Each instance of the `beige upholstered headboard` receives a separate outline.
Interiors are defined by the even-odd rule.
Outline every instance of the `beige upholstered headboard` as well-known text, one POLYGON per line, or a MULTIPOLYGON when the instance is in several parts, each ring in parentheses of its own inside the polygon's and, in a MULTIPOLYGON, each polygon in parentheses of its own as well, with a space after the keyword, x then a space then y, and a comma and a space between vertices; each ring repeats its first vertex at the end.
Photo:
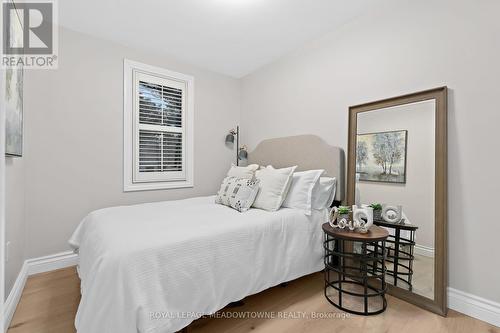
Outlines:
POLYGON ((345 196, 345 157, 343 149, 339 147, 329 145, 319 137, 314 135, 301 135, 270 139, 260 142, 254 150, 248 154, 248 164, 271 165, 277 168, 286 167, 297 165, 297 171, 316 169, 325 169, 325 176, 336 177, 337 181, 336 195, 335 200, 342 201, 345 196))

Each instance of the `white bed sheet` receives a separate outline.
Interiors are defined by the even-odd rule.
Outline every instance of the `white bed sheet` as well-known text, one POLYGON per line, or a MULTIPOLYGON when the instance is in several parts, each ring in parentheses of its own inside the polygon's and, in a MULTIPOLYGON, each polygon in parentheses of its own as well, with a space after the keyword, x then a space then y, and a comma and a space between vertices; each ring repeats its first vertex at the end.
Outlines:
POLYGON ((92 212, 82 221, 69 241, 71 246, 79 251, 79 267, 82 295, 75 322, 78 333, 131 333, 144 332, 165 333, 178 331, 202 314, 212 314, 228 304, 286 281, 321 270, 323 266, 322 233, 321 224, 325 222, 326 211, 315 211, 308 217, 298 210, 283 208, 276 212, 252 209, 244 213, 214 203, 214 196, 108 208, 92 212))

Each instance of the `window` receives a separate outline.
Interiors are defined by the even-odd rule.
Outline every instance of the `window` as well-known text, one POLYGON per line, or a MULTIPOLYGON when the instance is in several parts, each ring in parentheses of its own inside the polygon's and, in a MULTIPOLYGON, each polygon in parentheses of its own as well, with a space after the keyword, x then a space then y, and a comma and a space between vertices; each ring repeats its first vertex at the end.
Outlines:
POLYGON ((190 76, 151 66, 131 61, 125 59, 124 64, 124 191, 193 187, 193 99, 194 79, 190 76))

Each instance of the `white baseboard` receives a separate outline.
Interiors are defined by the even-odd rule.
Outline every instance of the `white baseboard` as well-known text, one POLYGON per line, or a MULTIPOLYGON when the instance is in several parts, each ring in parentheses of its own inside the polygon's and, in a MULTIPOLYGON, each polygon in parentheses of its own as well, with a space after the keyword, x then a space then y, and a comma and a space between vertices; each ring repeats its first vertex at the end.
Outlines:
POLYGON ((494 325, 500 328, 500 303, 494 302, 478 296, 474 295, 452 288, 448 288, 448 306, 449 308, 467 315, 494 325))
POLYGON ((416 244, 414 248, 414 253, 420 255, 427 257, 431 257, 434 258, 435 254, 435 249, 432 247, 425 246, 417 244, 416 244))
POLYGON ((4 332, 6 332, 9 326, 13 316, 18 303, 19 303, 28 275, 28 268, 26 262, 24 262, 19 273, 17 278, 4 304, 4 332))
POLYGON ((35 274, 47 272, 71 266, 77 265, 79 256, 71 251, 67 251, 52 255, 36 258, 29 259, 24 262, 12 289, 9 294, 4 304, 4 332, 6 332, 12 319, 22 294, 26 282, 28 277, 35 274))
MULTIPOLYGON (((25 261, 10 293, 4 304, 4 320, 5 318, 4 332, 6 332, 11 321, 25 285, 28 276, 76 265, 78 262, 78 255, 70 251, 68 251, 38 258, 30 259, 25 261)), ((452 288, 448 288, 448 302, 449 308, 494 325, 500 327, 500 303, 495 302, 452 288)))
POLYGON ((78 255, 71 251, 66 251, 52 255, 26 260, 26 262, 28 269, 28 275, 32 275, 59 269, 72 266, 77 265, 78 261, 78 255))

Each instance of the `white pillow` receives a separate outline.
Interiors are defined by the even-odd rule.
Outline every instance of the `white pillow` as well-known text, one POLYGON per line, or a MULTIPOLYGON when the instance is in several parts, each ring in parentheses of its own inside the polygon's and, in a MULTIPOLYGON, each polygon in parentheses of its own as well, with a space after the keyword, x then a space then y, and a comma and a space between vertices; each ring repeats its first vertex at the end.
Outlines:
POLYGON ((293 173, 297 166, 289 167, 290 168, 274 169, 271 165, 264 168, 262 166, 255 174, 256 179, 260 181, 259 187, 260 188, 252 207, 263 209, 269 211, 275 211, 279 209, 285 199, 290 186, 293 173))
POLYGON ((250 179, 254 178, 255 172, 259 167, 257 164, 252 164, 245 167, 236 166, 232 164, 230 169, 227 174, 227 177, 233 177, 250 179))
POLYGON ((318 210, 330 207, 335 197, 336 191, 336 178, 325 177, 321 177, 314 187, 312 197, 312 208, 318 210))
POLYGON ((231 177, 226 177, 223 181, 215 199, 215 203, 225 205, 235 209, 241 212, 247 211, 253 203, 259 189, 259 180, 255 180, 243 178, 231 177))
POLYGON ((312 208, 312 198, 313 190, 324 170, 310 170, 306 171, 298 172, 293 173, 291 185, 285 200, 283 203, 283 207, 293 208, 302 210, 306 215, 310 215, 312 208))

